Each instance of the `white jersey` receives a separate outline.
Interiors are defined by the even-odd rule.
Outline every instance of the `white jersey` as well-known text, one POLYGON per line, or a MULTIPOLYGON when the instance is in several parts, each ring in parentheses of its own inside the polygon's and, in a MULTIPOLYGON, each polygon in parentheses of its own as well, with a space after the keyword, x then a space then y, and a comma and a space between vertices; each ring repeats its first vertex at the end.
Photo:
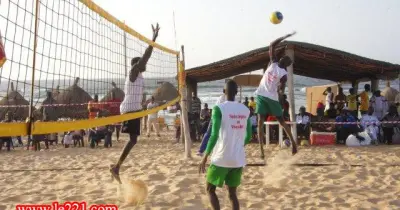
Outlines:
POLYGON ((124 99, 122 102, 120 106, 120 110, 121 114, 137 111, 142 109, 143 92, 144 88, 144 79, 141 72, 140 74, 139 72, 138 76, 134 82, 130 81, 129 77, 126 78, 124 89, 125 95, 124 99))
POLYGON ((255 92, 256 95, 258 95, 266 97, 276 101, 279 101, 278 92, 278 87, 280 83, 281 78, 288 74, 287 73, 286 70, 279 67, 277 62, 274 62, 268 67, 261 80, 259 86, 255 92))
POLYGON ((249 116, 250 112, 248 108, 242 104, 237 102, 229 101, 224 102, 224 103, 217 105, 220 108, 222 117, 221 122, 221 127, 219 133, 219 137, 213 150, 211 158, 211 163, 217 166, 231 168, 237 168, 246 166, 245 149, 245 140, 247 128, 247 123, 249 116))

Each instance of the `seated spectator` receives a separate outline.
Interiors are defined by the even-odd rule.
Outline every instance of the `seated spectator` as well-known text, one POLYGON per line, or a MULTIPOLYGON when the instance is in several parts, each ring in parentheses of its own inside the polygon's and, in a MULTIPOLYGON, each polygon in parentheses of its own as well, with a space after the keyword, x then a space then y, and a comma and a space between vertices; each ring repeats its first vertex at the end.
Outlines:
POLYGON ((361 123, 362 128, 365 130, 374 142, 377 142, 378 138, 378 137, 380 122, 377 117, 373 115, 374 110, 373 107, 369 107, 368 109, 368 113, 363 115, 360 121, 361 123))
MULTIPOLYGON (((101 126, 94 128, 90 129, 89 133, 90 139, 90 147, 93 148, 96 146, 94 145, 98 146, 98 143, 102 140, 100 139, 104 139, 104 146, 105 148, 112 147, 111 136, 114 131, 114 126, 110 125, 105 125, 107 126, 101 126)), ((100 116, 100 112, 98 112, 97 117, 98 119, 100 116)))
POLYGON ((348 110, 347 107, 343 108, 340 115, 336 117, 336 121, 337 123, 345 123, 345 124, 336 124, 337 142, 338 144, 344 144, 347 138, 350 134, 357 133, 358 132, 358 128, 356 124, 356 120, 350 113, 348 110), (350 123, 350 124, 346 124, 346 123, 350 123), (351 124, 351 123, 354 123, 354 124, 351 124))
POLYGON ((336 117, 340 114, 333 103, 331 103, 328 110, 325 111, 324 116, 325 116, 329 119, 336 119, 336 117))
POLYGON ((203 136, 206 132, 210 122, 211 116, 211 111, 208 107, 208 105, 209 104, 205 103, 203 108, 200 113, 201 125, 201 133, 203 136))
POLYGON ((311 122, 319 122, 321 123, 316 123, 311 125, 312 131, 319 132, 329 132, 333 131, 335 126, 331 123, 329 122, 331 121, 335 122, 335 120, 329 119, 327 117, 321 116, 317 116, 311 120, 313 121, 311 122))
MULTIPOLYGON (((384 138, 384 142, 388 144, 392 144, 392 140, 394 132, 394 128, 396 127, 400 127, 398 123, 383 123, 382 128, 383 128, 384 138)), ((389 108, 389 113, 383 117, 382 122, 399 121, 400 121, 400 119, 396 106, 392 105, 389 108)))
POLYGON ((303 105, 299 110, 299 114, 296 115, 297 132, 298 136, 304 136, 308 141, 310 137, 310 132, 311 114, 307 112, 306 113, 306 109, 303 105))

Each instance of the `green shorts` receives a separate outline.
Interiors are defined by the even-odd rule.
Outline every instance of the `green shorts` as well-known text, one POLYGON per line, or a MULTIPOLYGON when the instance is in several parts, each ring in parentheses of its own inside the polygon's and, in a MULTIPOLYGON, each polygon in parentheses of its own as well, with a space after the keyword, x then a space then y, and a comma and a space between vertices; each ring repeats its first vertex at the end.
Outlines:
POLYGON ((255 99, 257 105, 256 108, 255 113, 263 115, 271 115, 277 117, 279 117, 283 115, 283 112, 281 104, 279 102, 263 96, 257 95, 255 99))
POLYGON ((243 168, 242 167, 238 168, 227 168, 216 166, 212 164, 208 167, 207 174, 207 182, 213 185, 220 187, 222 187, 224 184, 230 187, 237 187, 240 185, 243 168))

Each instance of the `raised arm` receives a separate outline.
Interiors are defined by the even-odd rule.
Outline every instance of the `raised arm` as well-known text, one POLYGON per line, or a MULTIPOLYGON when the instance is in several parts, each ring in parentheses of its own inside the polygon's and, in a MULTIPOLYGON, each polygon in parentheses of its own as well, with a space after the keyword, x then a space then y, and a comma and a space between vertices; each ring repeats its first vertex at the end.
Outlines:
POLYGON ((296 34, 296 32, 293 32, 293 33, 286 35, 277 39, 270 44, 269 48, 269 52, 270 60, 273 62, 277 62, 277 59, 275 51, 277 45, 284 40, 296 34))
MULTIPOLYGON (((130 72, 130 79, 131 81, 135 81, 139 71, 145 71, 147 63, 151 56, 152 55, 153 47, 152 45, 149 45, 142 57, 139 60, 132 68, 130 72)), ((155 42, 158 36, 158 33, 160 29, 158 22, 155 28, 152 24, 153 36, 152 41, 155 42)))

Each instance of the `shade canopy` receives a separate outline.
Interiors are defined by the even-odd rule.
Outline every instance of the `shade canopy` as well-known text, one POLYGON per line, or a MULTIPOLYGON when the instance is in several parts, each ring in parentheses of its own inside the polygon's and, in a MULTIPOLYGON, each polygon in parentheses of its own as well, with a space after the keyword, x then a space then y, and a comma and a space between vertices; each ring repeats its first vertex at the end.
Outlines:
MULTIPOLYGON (((294 74, 313 78, 329 80, 337 82, 359 81, 369 79, 377 79, 396 78, 400 70, 400 65, 390 63, 371 59, 334 49, 317 45, 307 43, 288 41, 284 41, 277 48, 278 56, 284 55, 285 49, 294 49, 294 74)), ((269 47, 263 47, 229 58, 206 65, 193 68, 186 70, 187 78, 195 82, 202 82, 218 80, 261 69, 267 65, 270 61, 269 54, 269 47)))

